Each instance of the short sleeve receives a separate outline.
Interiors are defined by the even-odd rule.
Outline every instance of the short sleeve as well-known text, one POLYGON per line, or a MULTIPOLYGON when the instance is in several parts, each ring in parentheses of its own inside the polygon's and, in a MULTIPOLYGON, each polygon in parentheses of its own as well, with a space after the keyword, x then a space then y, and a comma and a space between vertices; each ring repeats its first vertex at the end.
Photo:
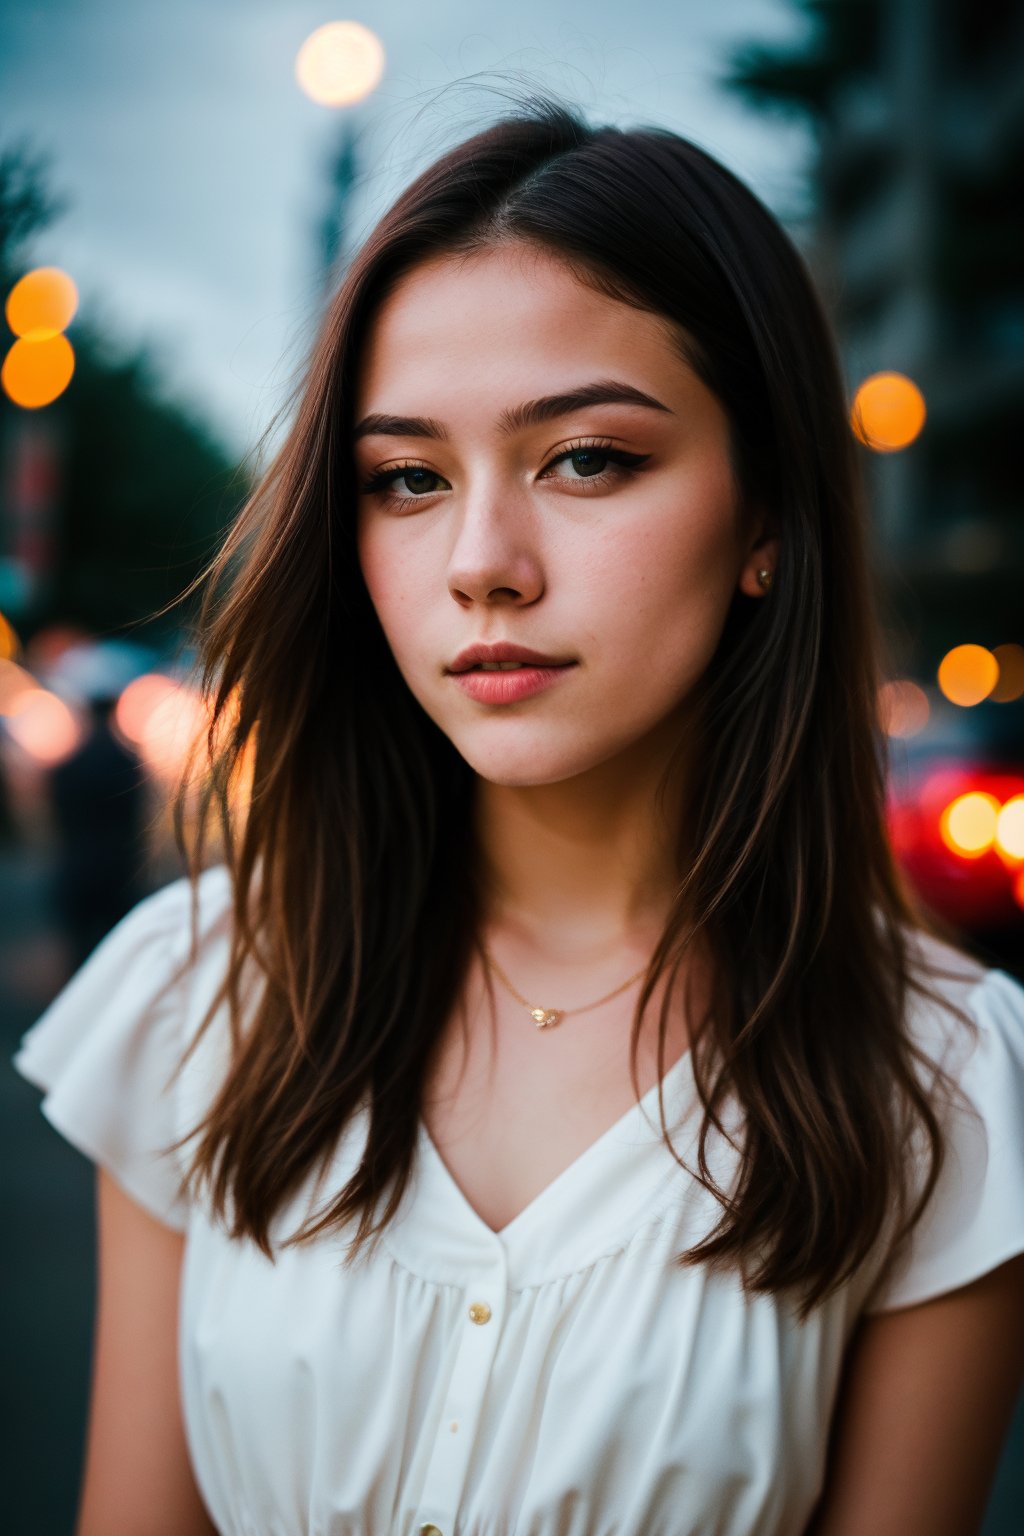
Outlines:
POLYGON ((946 1161, 925 1212, 903 1243, 862 1310, 869 1315, 923 1302, 967 1284, 1024 1251, 1024 987, 1004 971, 988 970, 967 996, 966 1007, 978 1026, 977 1038, 969 1044, 955 1065, 947 1056, 942 1062, 977 1111, 971 1114, 959 1103, 943 1106, 939 1117, 947 1137, 946 1161))
POLYGON ((171 1078, 184 1047, 183 1030, 190 934, 190 883, 183 877, 140 901, 105 937, 24 1036, 12 1064, 21 1075, 46 1092, 40 1106, 45 1117, 72 1144, 111 1173, 124 1190, 161 1222, 181 1232, 188 1226, 188 1207, 178 1193, 183 1168, 178 1155, 161 1150, 180 1135, 171 1078))

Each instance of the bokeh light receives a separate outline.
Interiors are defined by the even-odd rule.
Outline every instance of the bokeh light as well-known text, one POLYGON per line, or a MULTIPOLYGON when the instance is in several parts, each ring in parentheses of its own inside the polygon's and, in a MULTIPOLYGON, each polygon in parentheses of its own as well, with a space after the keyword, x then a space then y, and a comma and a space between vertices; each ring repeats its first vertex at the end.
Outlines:
POLYGON ((51 767, 69 756, 78 745, 82 737, 80 724, 71 708, 55 694, 36 685, 17 693, 4 712, 7 733, 35 763, 42 767, 51 767))
POLYGON ((0 661, 11 660, 18 652, 20 645, 17 633, 4 614, 0 612, 0 661))
POLYGON ((993 795, 980 791, 972 791, 960 796, 944 809, 940 818, 940 835, 948 848, 963 857, 974 858, 979 857, 989 850, 995 841, 1000 804, 993 795))
POLYGON ((0 716, 6 715, 10 712, 17 697, 28 690, 36 688, 38 684, 33 674, 10 659, 0 659, 0 716))
POLYGON ((178 686, 171 678, 159 673, 146 673, 133 680, 121 691, 114 713, 114 722, 126 740, 135 745, 141 744, 145 738, 149 719, 158 706, 176 694, 178 686))
POLYGON ((41 267, 27 273, 12 288, 6 302, 5 313, 9 328, 16 336, 29 340, 47 340, 64 331, 78 308, 78 292, 74 282, 67 273, 56 267, 41 267))
POLYGON ((950 650, 939 665, 937 676, 940 690, 951 703, 964 707, 970 707, 989 697, 995 688, 1000 672, 999 664, 992 652, 981 646, 973 644, 964 644, 950 650))
POLYGON ((878 452, 892 452, 904 448, 916 439, 923 427, 926 416, 925 399, 916 384, 903 374, 891 371, 877 373, 862 382, 855 394, 851 411, 851 425, 855 435, 866 446, 878 452))
MULTIPOLYGON (((153 690, 144 718, 129 721, 133 730, 141 732, 135 738, 137 750, 151 773, 165 779, 177 777, 184 769, 197 737, 208 729, 208 714, 198 690, 186 685, 173 683, 159 695, 153 690)), ((134 700, 131 708, 137 708, 134 700)))
POLYGON ((8 396, 15 404, 28 409, 35 409, 49 404, 63 393, 72 378, 75 364, 74 352, 67 338, 60 333, 43 340, 18 339, 11 347, 0 370, 0 383, 8 396))
POLYGON ((1013 642, 994 647, 992 653, 996 660, 999 671, 998 680, 990 695, 992 701, 1001 703, 1012 702, 1024 696, 1024 647, 1013 642))
POLYGON ((881 727, 888 736, 898 738, 912 737, 924 729, 929 720, 930 708, 927 696, 919 685, 908 679, 894 679, 883 684, 879 691, 878 708, 881 727))
POLYGON ((1014 796, 1005 803, 998 815, 995 837, 997 848, 1010 859, 1024 861, 1024 794, 1014 796))
POLYGON ((341 21, 325 24, 313 32, 302 45, 296 58, 295 73, 300 87, 308 97, 319 104, 334 107, 353 104, 363 99, 376 87, 383 73, 385 60, 383 45, 374 33, 357 22, 341 21))
POLYGON ((90 631, 76 623, 62 621, 49 624, 37 631, 26 643, 25 663, 32 671, 42 674, 53 668, 68 649, 92 638, 90 631))

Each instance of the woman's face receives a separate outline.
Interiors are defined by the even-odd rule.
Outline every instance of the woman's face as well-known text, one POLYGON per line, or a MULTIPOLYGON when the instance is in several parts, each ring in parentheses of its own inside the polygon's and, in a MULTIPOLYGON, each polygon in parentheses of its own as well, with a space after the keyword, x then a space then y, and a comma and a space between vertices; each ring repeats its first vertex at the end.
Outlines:
POLYGON ((775 543, 761 542, 756 518, 743 519, 729 461, 726 416, 714 396, 682 360, 666 321, 585 287, 555 255, 517 246, 425 263, 406 276, 385 301, 367 337, 357 389, 354 448, 359 488, 357 539, 362 574, 396 663, 415 698, 474 770, 488 781, 518 786, 559 782, 663 737, 710 661, 737 588, 760 598, 756 569, 774 563, 775 543), (449 670, 465 646, 509 641, 574 665, 555 674, 552 685, 512 703, 473 698, 449 670))

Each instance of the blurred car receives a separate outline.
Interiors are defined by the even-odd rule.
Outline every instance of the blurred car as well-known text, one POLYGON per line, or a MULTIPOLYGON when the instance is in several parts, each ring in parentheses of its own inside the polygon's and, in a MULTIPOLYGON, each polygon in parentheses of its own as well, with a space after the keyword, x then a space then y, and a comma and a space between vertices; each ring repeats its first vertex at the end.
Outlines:
POLYGON ((1019 927, 1022 960, 1024 956, 1024 703, 985 703, 959 709, 932 692, 928 724, 917 734, 906 738, 890 737, 887 816, 893 851, 924 902, 940 916, 968 934, 1008 933, 1019 927))

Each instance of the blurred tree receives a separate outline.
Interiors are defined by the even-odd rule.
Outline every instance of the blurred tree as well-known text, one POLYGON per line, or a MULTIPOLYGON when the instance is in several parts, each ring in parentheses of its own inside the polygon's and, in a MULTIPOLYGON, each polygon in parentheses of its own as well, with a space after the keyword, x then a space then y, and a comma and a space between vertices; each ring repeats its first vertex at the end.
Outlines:
POLYGON ((66 203, 46 186, 49 163, 48 157, 40 151, 33 151, 29 140, 23 139, 0 151, 0 277, 5 295, 21 272, 16 270, 26 243, 35 233, 65 211, 66 203))
MULTIPOLYGON (((143 349, 125 357, 113 353, 96 333, 79 323, 75 328, 76 374, 67 393, 66 428, 62 470, 63 536, 59 539, 46 616, 76 621, 97 632, 132 625, 171 601, 190 581, 213 552, 245 489, 223 449, 182 407, 161 398, 154 367, 143 349)), ((184 605, 150 626, 149 639, 169 638, 192 610, 184 605)))
POLYGON ((1018 425, 1024 401, 1024 275, 1020 262, 1024 216, 1024 9, 1008 0, 863 0, 794 0, 807 24, 796 45, 745 44, 732 54, 726 81, 759 107, 803 116, 816 131, 812 173, 817 219, 808 255, 820 278, 840 333, 851 392, 864 377, 886 368, 908 373, 924 391, 929 415, 921 437, 902 453, 866 455, 881 548, 910 645, 907 663, 929 668, 947 647, 969 637, 987 645, 1020 638, 1024 529, 1019 510, 1018 425))
MULTIPOLYGON (((90 318, 77 315, 67 331, 76 353, 76 371, 65 393, 51 405, 35 411, 22 411, 0 393, 0 556, 9 548, 16 507, 19 457, 31 433, 34 449, 51 455, 56 504, 47 578, 19 621, 23 639, 54 620, 79 623, 101 634, 141 625, 149 642, 169 642, 195 608, 185 604, 149 624, 149 615, 169 603, 188 585, 209 557, 248 487, 229 454, 187 410, 161 393, 157 367, 144 347, 118 353, 90 318)), ((48 160, 23 140, 0 152, 0 272, 4 301, 11 286, 31 264, 26 248, 67 206, 48 187, 48 160)), ((15 339, 4 326, 4 350, 15 339)))

